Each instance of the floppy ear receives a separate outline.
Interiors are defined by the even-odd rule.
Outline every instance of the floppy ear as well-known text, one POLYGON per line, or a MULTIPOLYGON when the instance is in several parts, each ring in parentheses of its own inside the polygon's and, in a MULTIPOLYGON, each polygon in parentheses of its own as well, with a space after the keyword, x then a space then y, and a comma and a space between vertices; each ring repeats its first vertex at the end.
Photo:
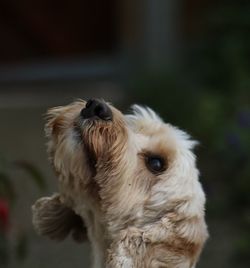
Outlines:
POLYGON ((33 217, 33 224, 35 229, 40 235, 48 237, 53 240, 62 241, 71 233, 74 240, 78 242, 82 242, 87 239, 87 233, 86 228, 82 219, 79 215, 75 214, 73 210, 66 206, 61 202, 59 193, 49 197, 45 197, 38 199, 32 207, 33 217))

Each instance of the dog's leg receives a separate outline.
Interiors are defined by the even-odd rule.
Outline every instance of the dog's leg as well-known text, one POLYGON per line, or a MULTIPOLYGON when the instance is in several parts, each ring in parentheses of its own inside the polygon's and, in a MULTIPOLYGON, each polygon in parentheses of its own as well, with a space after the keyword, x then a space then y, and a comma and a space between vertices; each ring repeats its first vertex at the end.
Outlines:
POLYGON ((66 238, 69 233, 71 233, 74 240, 78 242, 84 241, 87 237, 86 228, 82 219, 71 209, 66 206, 61 202, 59 193, 49 197, 45 197, 38 199, 32 207, 33 217, 33 224, 37 232, 41 235, 46 236, 54 240, 60 241, 66 238))

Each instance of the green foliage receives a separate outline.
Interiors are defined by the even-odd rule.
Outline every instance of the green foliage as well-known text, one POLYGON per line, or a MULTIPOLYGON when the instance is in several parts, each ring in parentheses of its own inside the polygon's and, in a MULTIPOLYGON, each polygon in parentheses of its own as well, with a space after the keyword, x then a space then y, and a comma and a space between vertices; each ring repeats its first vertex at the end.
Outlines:
POLYGON ((17 161, 16 160, 15 165, 26 172, 36 185, 40 190, 45 190, 46 188, 46 183, 40 171, 32 164, 26 161, 17 161))
POLYGON ((14 189, 13 184, 11 182, 10 176, 6 173, 2 171, 1 173, 0 171, 0 196, 3 197, 10 199, 10 201, 14 200, 16 195, 14 189))
POLYGON ((9 257, 9 247, 8 242, 5 236, 1 233, 0 234, 0 267, 5 267, 7 265, 9 257))
POLYGON ((17 259, 21 261, 24 260, 27 255, 28 247, 28 239, 26 235, 25 234, 21 234, 21 236, 20 234, 17 240, 16 249, 15 247, 16 253, 16 255, 17 259))
POLYGON ((15 173, 23 171, 27 176, 40 190, 44 190, 46 187, 45 181, 42 175, 38 169, 32 164, 26 161, 21 160, 13 162, 7 160, 3 158, 0 158, 0 265, 4 265, 6 267, 8 264, 10 256, 10 252, 15 252, 15 256, 17 260, 22 261, 26 257, 28 248, 28 237, 25 231, 19 233, 19 234, 14 240, 10 240, 8 235, 11 228, 10 210, 12 210, 19 198, 18 191, 15 186, 16 177, 15 173))

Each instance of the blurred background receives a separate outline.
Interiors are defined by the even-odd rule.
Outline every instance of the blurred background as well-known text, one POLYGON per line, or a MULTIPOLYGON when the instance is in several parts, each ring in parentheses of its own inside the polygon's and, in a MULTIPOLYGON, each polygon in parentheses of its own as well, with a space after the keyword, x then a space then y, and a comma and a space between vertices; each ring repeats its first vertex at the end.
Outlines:
POLYGON ((31 204, 39 197, 56 192, 56 179, 47 160, 43 127, 45 122, 43 117, 48 107, 66 104, 77 98, 101 97, 112 102, 126 112, 131 103, 145 104, 152 107, 167 121, 189 132, 200 144, 196 150, 202 183, 207 195, 207 218, 210 236, 198 266, 202 268, 250 268, 250 1, 223 0, 123 0, 119 1, 111 0, 73 0, 69 1, 27 0, 0 0, 0 160, 0 267, 48 268, 53 267, 90 267, 90 250, 88 244, 78 245, 68 239, 60 244, 37 236, 31 225, 31 204))

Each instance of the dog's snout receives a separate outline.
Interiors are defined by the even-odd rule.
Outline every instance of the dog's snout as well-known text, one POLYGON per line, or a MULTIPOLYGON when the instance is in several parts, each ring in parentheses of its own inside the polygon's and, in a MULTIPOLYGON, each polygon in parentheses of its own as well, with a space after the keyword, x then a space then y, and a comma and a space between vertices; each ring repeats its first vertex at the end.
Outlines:
POLYGON ((99 100, 93 99, 91 99, 87 101, 85 108, 82 109, 81 113, 81 117, 85 119, 93 118, 95 117, 103 120, 106 121, 112 120, 112 112, 109 106, 104 102, 99 100))

